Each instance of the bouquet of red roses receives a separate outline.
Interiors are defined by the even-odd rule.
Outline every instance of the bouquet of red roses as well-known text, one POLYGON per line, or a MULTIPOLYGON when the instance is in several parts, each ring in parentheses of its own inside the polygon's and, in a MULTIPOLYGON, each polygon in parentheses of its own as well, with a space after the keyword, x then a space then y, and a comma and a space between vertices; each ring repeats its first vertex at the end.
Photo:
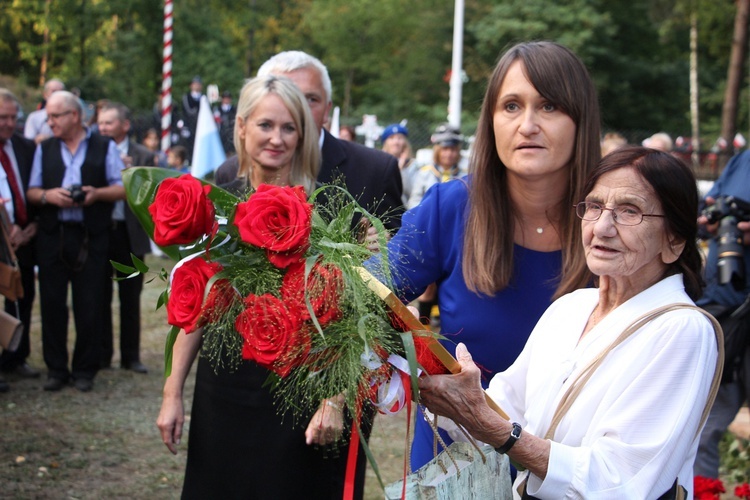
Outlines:
MULTIPOLYGON (((170 372, 172 347, 180 328, 189 334, 199 329, 203 337, 202 353, 218 369, 232 369, 246 359, 268 368, 279 411, 291 410, 294 415, 308 414, 322 399, 344 393, 351 408, 360 408, 364 400, 371 400, 383 411, 395 411, 403 407, 416 383, 417 359, 412 333, 393 321, 393 311, 364 276, 363 263, 373 255, 353 235, 352 220, 363 215, 377 229, 382 247, 386 242, 386 231, 381 222, 356 204, 346 192, 334 186, 322 187, 308 198, 302 187, 260 186, 244 200, 208 183, 170 170, 150 168, 131 168, 123 173, 130 206, 156 244, 177 262, 170 275, 161 273, 168 285, 158 304, 166 304, 168 324, 172 325, 165 350, 166 370, 170 372), (315 199, 325 189, 328 205, 315 205, 315 199)), ((134 258, 134 268, 112 263, 125 273, 146 272, 146 265, 134 258)), ((388 261, 381 255, 378 275, 388 276, 388 261)))

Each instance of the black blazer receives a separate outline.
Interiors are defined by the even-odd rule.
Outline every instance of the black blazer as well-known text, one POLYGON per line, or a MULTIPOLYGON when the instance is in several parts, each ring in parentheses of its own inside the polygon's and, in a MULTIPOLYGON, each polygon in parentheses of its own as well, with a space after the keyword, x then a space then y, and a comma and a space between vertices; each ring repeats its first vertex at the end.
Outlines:
MULTIPOLYGON (((329 184, 339 179, 343 180, 346 188, 362 206, 382 220, 388 229, 399 229, 400 219, 404 209, 401 198, 402 190, 402 181, 396 158, 389 154, 348 141, 339 140, 324 130, 324 139, 322 151, 322 165, 317 179, 320 184, 329 184)), ((223 186, 229 185, 236 178, 238 169, 238 158, 234 156, 222 164, 217 170, 214 178, 216 185, 223 186)))
MULTIPOLYGON (((124 210, 125 216, 125 222, 130 242, 130 251, 137 256, 142 256, 151 251, 150 241, 148 236, 126 201, 124 210)), ((131 157, 133 166, 154 166, 155 154, 143 146, 134 142, 129 139, 127 155, 131 157)))
POLYGON ((324 130, 324 140, 322 150, 322 164, 317 180, 322 184, 330 184, 339 178, 343 179, 347 189, 362 206, 382 220, 388 229, 399 229, 400 219, 404 209, 402 201, 402 181, 396 158, 389 154, 353 142, 340 140, 332 136, 328 131, 324 130))

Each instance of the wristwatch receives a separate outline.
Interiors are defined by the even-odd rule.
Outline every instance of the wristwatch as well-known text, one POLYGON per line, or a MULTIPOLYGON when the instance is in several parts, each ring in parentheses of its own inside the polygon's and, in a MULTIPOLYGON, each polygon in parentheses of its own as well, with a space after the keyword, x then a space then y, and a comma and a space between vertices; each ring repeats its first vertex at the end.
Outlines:
POLYGON ((41 203, 42 205, 46 205, 47 204, 46 191, 47 190, 43 190, 41 197, 41 203))
POLYGON ((520 424, 513 422, 511 431, 508 440, 501 446, 495 449, 498 453, 502 454, 506 454, 514 445, 521 437, 522 428, 520 424))

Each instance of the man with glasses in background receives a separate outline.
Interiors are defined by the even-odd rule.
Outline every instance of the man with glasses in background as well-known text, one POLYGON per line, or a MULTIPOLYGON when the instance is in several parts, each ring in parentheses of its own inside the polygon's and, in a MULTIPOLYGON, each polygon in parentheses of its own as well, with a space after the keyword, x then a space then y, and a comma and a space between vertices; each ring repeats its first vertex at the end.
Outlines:
POLYGON ((110 268, 107 259, 113 203, 126 197, 120 173, 124 166, 113 140, 90 131, 82 122, 83 111, 81 101, 71 92, 57 91, 47 101, 48 122, 54 136, 38 145, 35 153, 27 195, 28 202, 39 207, 39 229, 37 235, 37 250, 44 359, 48 369, 48 378, 43 390, 59 392, 72 378, 76 388, 83 393, 93 389, 93 380, 100 366, 102 339, 104 333, 102 317, 104 308, 102 301, 106 296, 104 287, 110 268), (72 301, 76 332, 71 370, 68 366, 67 336, 68 322, 67 294, 69 283, 72 288, 72 301))

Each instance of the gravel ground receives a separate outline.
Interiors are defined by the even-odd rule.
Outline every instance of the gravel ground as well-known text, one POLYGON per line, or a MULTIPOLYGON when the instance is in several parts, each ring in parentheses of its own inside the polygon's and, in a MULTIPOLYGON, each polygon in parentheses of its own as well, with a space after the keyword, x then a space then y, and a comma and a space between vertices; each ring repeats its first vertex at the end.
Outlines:
MULTIPOLYGON (((164 310, 154 311, 157 298, 164 286, 157 278, 145 287, 142 297, 142 361, 151 369, 146 376, 117 368, 101 371, 96 378, 93 392, 81 393, 71 386, 56 393, 44 392, 42 388, 46 374, 41 356, 38 306, 32 319, 32 354, 29 363, 43 371, 42 379, 22 380, 7 375, 12 391, 0 395, 0 499, 179 499, 186 456, 186 437, 177 456, 171 455, 161 442, 155 423, 161 402, 164 339, 167 332, 164 310)), ((371 442, 383 480, 387 483, 399 479, 402 472, 405 446, 406 419, 403 414, 395 417, 378 417, 371 442)), ((366 499, 383 498, 383 493, 373 473, 369 469, 366 499)), ((168 261, 149 256, 147 262, 153 270, 167 265, 168 261)), ((193 381, 191 376, 185 394, 192 394, 193 381)), ((117 352, 112 366, 120 366, 117 352)), ((75 336, 71 325, 71 342, 75 336)), ((190 409, 190 397, 185 406, 190 409)))

